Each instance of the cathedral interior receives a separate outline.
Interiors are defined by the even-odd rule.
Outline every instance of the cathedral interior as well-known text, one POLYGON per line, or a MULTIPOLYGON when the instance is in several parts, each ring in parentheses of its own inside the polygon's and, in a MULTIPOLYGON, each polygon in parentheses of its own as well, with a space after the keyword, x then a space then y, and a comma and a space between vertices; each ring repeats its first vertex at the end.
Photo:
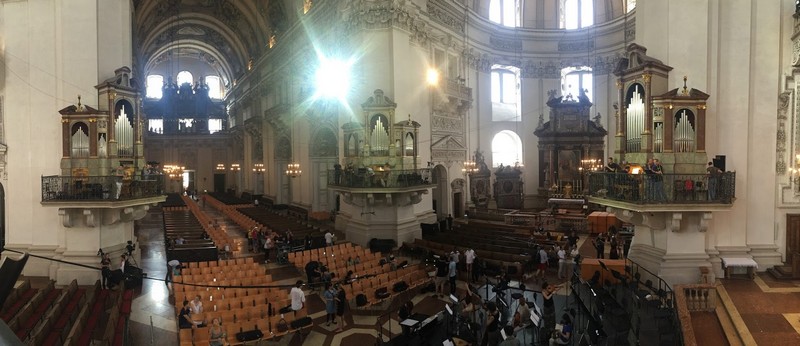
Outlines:
POLYGON ((0 273, 0 340, 9 345, 222 345, 226 344, 335 345, 373 344, 422 345, 763 345, 778 342, 800 344, 800 104, 795 99, 800 77, 800 0, 21 0, 0 2, 0 273))

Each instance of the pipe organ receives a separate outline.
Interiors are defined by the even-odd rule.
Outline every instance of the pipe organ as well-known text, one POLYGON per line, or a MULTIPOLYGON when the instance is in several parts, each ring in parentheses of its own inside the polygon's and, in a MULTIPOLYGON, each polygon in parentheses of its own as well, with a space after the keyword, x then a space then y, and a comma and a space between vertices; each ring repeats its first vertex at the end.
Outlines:
POLYGON ((626 56, 620 60, 614 72, 617 77, 619 112, 617 116, 617 153, 619 162, 644 164, 648 158, 658 158, 662 162, 666 173, 704 173, 707 160, 705 151, 705 112, 708 95, 696 89, 687 87, 687 77, 683 77, 683 86, 679 88, 669 89, 669 74, 672 68, 659 60, 646 55, 646 48, 635 44, 630 44, 626 49, 626 56), (690 157, 685 154, 692 154, 697 157, 690 157))
POLYGON ((125 105, 119 106, 119 113, 115 120, 115 130, 117 142, 117 156, 121 158, 129 158, 133 156, 134 134, 134 129, 127 114, 125 105))

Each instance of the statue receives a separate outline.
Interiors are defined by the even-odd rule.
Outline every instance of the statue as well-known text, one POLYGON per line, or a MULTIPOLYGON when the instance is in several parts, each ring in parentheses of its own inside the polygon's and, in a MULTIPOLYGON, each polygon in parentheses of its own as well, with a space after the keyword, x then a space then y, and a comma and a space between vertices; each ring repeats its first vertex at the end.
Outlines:
POLYGON ((601 119, 601 114, 599 111, 593 119, 596 126, 602 128, 601 119))

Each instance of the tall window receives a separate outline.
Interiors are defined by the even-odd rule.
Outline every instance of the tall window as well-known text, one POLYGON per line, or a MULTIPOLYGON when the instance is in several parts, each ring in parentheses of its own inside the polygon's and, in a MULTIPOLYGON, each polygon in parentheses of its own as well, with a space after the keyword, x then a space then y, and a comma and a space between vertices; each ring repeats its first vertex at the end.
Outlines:
POLYGON ((148 130, 153 133, 159 133, 159 134, 163 133, 163 119, 149 119, 148 122, 148 130))
POLYGON ((151 98, 160 99, 163 95, 162 90, 164 78, 160 75, 148 75, 146 81, 146 97, 151 98))
POLYGON ((185 83, 187 83, 191 85, 193 84, 193 77, 191 73, 187 71, 182 71, 178 73, 177 78, 177 83, 179 86, 185 83))
POLYGON ((631 12, 636 6, 636 0, 626 0, 626 12, 631 12))
POLYGON ((224 130, 223 129, 223 123, 222 119, 208 119, 208 129, 210 134, 224 130))
POLYGON ((505 66, 495 65, 492 70, 491 75, 492 121, 520 121, 520 107, 520 74, 519 69, 511 66, 505 66))
POLYGON ((205 82, 208 86, 209 93, 209 97, 213 99, 222 99, 223 97, 221 81, 220 77, 216 76, 205 76, 205 82))
POLYGON ((562 8, 561 15, 561 27, 565 29, 575 29, 587 27, 593 25, 593 0, 562 0, 561 4, 562 8))
POLYGON ((591 101, 593 98, 593 76, 591 68, 586 66, 580 67, 570 67, 562 69, 561 73, 562 75, 562 95, 566 97, 570 95, 575 100, 577 100, 581 90, 585 90, 587 96, 591 101))
POLYGON ((514 166, 518 161, 521 166, 522 164, 522 144, 519 136, 515 132, 508 130, 503 130, 495 135, 492 140, 492 163, 493 167, 499 167, 501 164, 505 166, 514 166))
POLYGON ((519 17, 519 0, 491 0, 490 5, 490 20, 499 24, 509 27, 518 27, 520 22, 519 17))

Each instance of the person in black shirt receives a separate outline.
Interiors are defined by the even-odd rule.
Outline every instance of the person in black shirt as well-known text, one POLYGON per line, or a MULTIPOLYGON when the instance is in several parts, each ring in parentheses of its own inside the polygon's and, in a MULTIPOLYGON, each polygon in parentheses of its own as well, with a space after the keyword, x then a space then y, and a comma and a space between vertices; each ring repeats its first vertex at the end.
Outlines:
POLYGON ((179 320, 179 328, 184 329, 194 328, 197 326, 193 322, 191 318, 191 313, 190 309, 188 305, 188 301, 183 301, 183 308, 180 310, 178 318, 179 320))
POLYGON ((305 269, 307 275, 309 287, 316 287, 312 284, 317 281, 314 279, 321 277, 320 268, 320 263, 316 261, 311 261, 306 264, 305 269))
POLYGON ((438 296, 444 294, 444 286, 447 281, 448 271, 448 263, 444 261, 445 256, 443 257, 439 257, 436 262, 436 269, 437 269, 435 281, 436 287, 436 292, 438 296))
POLYGON ((490 301, 486 305, 487 314, 485 330, 481 344, 481 346, 492 346, 497 345, 498 340, 499 324, 499 320, 500 316, 499 312, 495 303, 490 301))
MULTIPOLYGON (((401 322, 409 318, 413 313, 413 309, 414 305, 412 301, 409 300, 401 306, 398 312, 398 316, 401 322)), ((410 334, 410 329, 408 326, 402 325, 402 330, 404 335, 410 334)))
POLYGON ((576 231, 572 231, 571 235, 567 237, 567 242, 568 244, 567 249, 569 249, 575 246, 577 246, 577 241, 578 243, 579 238, 576 231))

